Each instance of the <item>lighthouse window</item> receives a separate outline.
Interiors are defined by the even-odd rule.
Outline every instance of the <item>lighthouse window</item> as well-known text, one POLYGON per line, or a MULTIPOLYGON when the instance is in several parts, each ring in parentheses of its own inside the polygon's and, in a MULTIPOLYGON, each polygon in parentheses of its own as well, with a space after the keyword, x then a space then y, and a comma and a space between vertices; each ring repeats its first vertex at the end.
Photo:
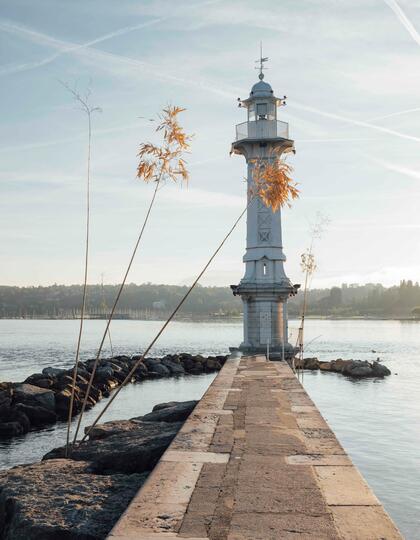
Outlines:
POLYGON ((267 104, 265 103, 261 103, 257 104, 257 115, 259 120, 263 119, 267 119, 267 104))
POLYGON ((263 265, 263 275, 266 276, 267 274, 267 266, 265 262, 263 265))
POLYGON ((255 104, 251 103, 249 106, 248 111, 248 120, 251 121, 255 121, 255 104))

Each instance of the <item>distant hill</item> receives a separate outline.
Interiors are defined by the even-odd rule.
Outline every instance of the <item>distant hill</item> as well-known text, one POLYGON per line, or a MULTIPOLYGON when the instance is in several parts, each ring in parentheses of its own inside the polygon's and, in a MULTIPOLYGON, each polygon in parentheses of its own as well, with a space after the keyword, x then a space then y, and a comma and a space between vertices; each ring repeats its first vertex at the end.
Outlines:
MULTIPOLYGON (((326 289, 316 289, 309 291, 307 315, 312 316, 341 317, 375 317, 379 318, 394 317, 420 317, 420 285, 409 280, 403 280, 399 285, 387 288, 379 284, 358 285, 354 284, 326 289)), ((22 287, 0 286, 0 318, 79 318, 82 293, 82 285, 65 286, 56 284, 45 287, 22 287)), ((116 314, 116 318, 160 319, 169 314, 187 290, 187 286, 161 285, 147 283, 142 285, 131 284, 127 285, 121 297, 116 314)), ((229 287, 207 287, 197 286, 184 305, 178 318, 238 317, 243 312, 241 299, 233 296, 229 287)), ((90 285, 88 291, 87 309, 89 317, 96 318, 106 317, 117 293, 118 285, 90 285)), ((300 313, 303 295, 300 293, 289 301, 289 316, 294 317, 300 313)))

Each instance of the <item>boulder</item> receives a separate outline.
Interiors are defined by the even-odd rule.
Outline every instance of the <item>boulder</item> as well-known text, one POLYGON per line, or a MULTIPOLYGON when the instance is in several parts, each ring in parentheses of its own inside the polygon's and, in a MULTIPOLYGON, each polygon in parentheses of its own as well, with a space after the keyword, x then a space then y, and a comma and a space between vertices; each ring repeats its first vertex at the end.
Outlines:
POLYGON ((185 371, 181 364, 168 359, 163 358, 165 359, 162 359, 162 365, 166 367, 170 372, 172 374, 176 375, 180 375, 185 373, 185 371))
POLYGON ((109 364, 98 367, 95 374, 95 379, 102 379, 107 380, 105 379, 109 378, 113 377, 114 373, 114 371, 111 365, 109 364))
POLYGON ((158 404, 153 407, 152 411, 157 411, 171 407, 178 405, 181 402, 174 401, 170 401, 172 402, 167 402, 158 404))
POLYGON ((319 369, 322 371, 332 371, 332 367, 331 362, 319 362, 319 369))
POLYGON ((342 359, 339 359, 331 361, 331 371, 333 371, 337 373, 342 373, 345 368, 347 361, 346 361, 342 359))
POLYGON ((208 358, 204 360, 205 371, 210 372, 217 371, 221 369, 221 367, 222 367, 220 363, 216 358, 212 357, 208 357, 208 358))
MULTIPOLYGON (((71 397, 71 389, 67 388, 55 394, 56 405, 56 409, 55 411, 59 418, 63 419, 67 418, 70 405, 71 397)), ((75 399, 73 405, 73 414, 76 414, 81 408, 81 404, 75 394, 75 399)))
POLYGON ((369 366, 358 366, 360 367, 355 367, 349 371, 348 375, 352 377, 362 378, 363 377, 370 377, 373 375, 373 371, 371 367, 369 366))
POLYGON ((37 427, 55 423, 57 420, 57 414, 52 411, 40 406, 33 406, 22 403, 18 403, 15 408, 19 411, 25 414, 29 420, 31 425, 37 427))
MULTIPOLYGON (((149 372, 146 366, 143 362, 140 362, 136 369, 134 373, 134 376, 136 380, 142 380, 148 377, 149 372)), ((135 362, 133 362, 131 367, 130 370, 134 366, 135 362)))
POLYGON ((10 421, 8 422, 0 422, 0 437, 11 437, 21 435, 25 433, 23 426, 18 422, 16 421, 10 421))
POLYGON ((67 370, 60 368, 51 367, 47 367, 42 370, 42 374, 48 377, 59 377, 65 374, 67 370))
POLYGON ((312 370, 316 370, 319 369, 319 362, 317 358, 305 358, 304 361, 304 369, 312 370))
POLYGON ((199 401, 188 401, 186 402, 175 402, 175 404, 158 409, 141 417, 137 417, 144 422, 181 422, 185 421, 194 409, 198 402, 199 401))
POLYGON ((387 367, 375 361, 372 365, 373 375, 376 377, 381 377, 388 376, 392 373, 391 372, 387 367))
POLYGON ((24 403, 30 405, 41 406, 49 410, 54 411, 55 409, 55 399, 54 392, 48 389, 40 388, 36 386, 28 384, 23 383, 15 386, 14 391, 14 401, 18 403, 24 403))
POLYGON ((365 377, 369 377, 373 375, 373 371, 368 361, 353 360, 349 360, 344 367, 342 373, 349 376, 359 378, 365 377))
POLYGON ((133 497, 144 482, 147 475, 141 474, 103 476, 92 474, 90 464, 85 462, 59 459, 29 465, 19 466, 0 473, 0 538, 6 540, 103 540, 110 531, 133 497))
POLYGON ((172 373, 171 372, 166 366, 161 363, 156 362, 152 364, 147 365, 149 373, 152 372, 158 374, 158 375, 163 377, 168 376, 172 373))
MULTIPOLYGON (((89 440, 93 440, 102 439, 122 433, 139 432, 141 431, 142 436, 155 436, 159 431, 166 430, 172 431, 173 427, 173 423, 161 422, 158 423, 154 422, 143 422, 140 417, 127 420, 120 420, 106 422, 102 424, 99 424, 92 428, 89 434, 89 440)), ((84 431, 86 434, 89 430, 89 427, 85 427, 84 431)), ((181 423, 177 423, 178 429, 181 425, 181 423)))
MULTIPOLYGON (((141 473, 152 469, 178 432, 182 424, 174 422, 170 424, 158 422, 147 425, 139 424, 137 429, 119 429, 115 424, 109 431, 109 435, 87 441, 72 448, 69 458, 73 460, 90 462, 95 473, 103 474, 126 473, 141 473)), ((42 458, 46 460, 65 457, 65 446, 54 449, 42 458)))

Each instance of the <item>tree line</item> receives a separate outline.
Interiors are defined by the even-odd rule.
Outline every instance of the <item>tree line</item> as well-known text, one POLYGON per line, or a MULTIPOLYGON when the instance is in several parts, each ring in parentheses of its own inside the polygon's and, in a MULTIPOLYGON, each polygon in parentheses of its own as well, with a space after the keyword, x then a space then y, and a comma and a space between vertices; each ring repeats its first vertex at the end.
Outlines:
MULTIPOLYGON (((313 289, 308 292, 307 316, 340 317, 375 317, 379 318, 396 317, 420 317, 420 283, 409 280, 402 280, 399 285, 386 288, 380 284, 371 284, 361 285, 353 284, 323 289, 313 289)), ((80 318, 80 307, 83 290, 81 285, 54 285, 48 286, 26 287, 0 286, 0 318, 80 318)), ((121 297, 116 315, 119 318, 154 319, 163 317, 172 311, 187 290, 187 286, 163 285, 147 283, 139 285, 131 283, 127 285, 121 297)), ((179 316, 180 318, 239 317, 242 312, 242 303, 239 297, 234 297, 229 287, 207 287, 197 286, 186 302, 179 316)), ((96 285, 88 285, 87 294, 87 315, 92 318, 105 318, 115 298, 119 285, 96 285)), ((299 315, 302 304, 302 293, 289 300, 289 316, 294 317, 299 315)))

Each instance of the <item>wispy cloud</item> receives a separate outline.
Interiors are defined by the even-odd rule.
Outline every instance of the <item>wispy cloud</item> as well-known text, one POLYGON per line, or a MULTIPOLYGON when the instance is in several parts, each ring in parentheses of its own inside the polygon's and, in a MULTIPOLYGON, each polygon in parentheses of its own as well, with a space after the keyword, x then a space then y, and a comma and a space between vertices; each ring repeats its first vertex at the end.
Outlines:
POLYGON ((396 0, 383 0, 390 8, 395 14, 398 19, 416 43, 420 46, 420 35, 414 26, 400 6, 396 0))

